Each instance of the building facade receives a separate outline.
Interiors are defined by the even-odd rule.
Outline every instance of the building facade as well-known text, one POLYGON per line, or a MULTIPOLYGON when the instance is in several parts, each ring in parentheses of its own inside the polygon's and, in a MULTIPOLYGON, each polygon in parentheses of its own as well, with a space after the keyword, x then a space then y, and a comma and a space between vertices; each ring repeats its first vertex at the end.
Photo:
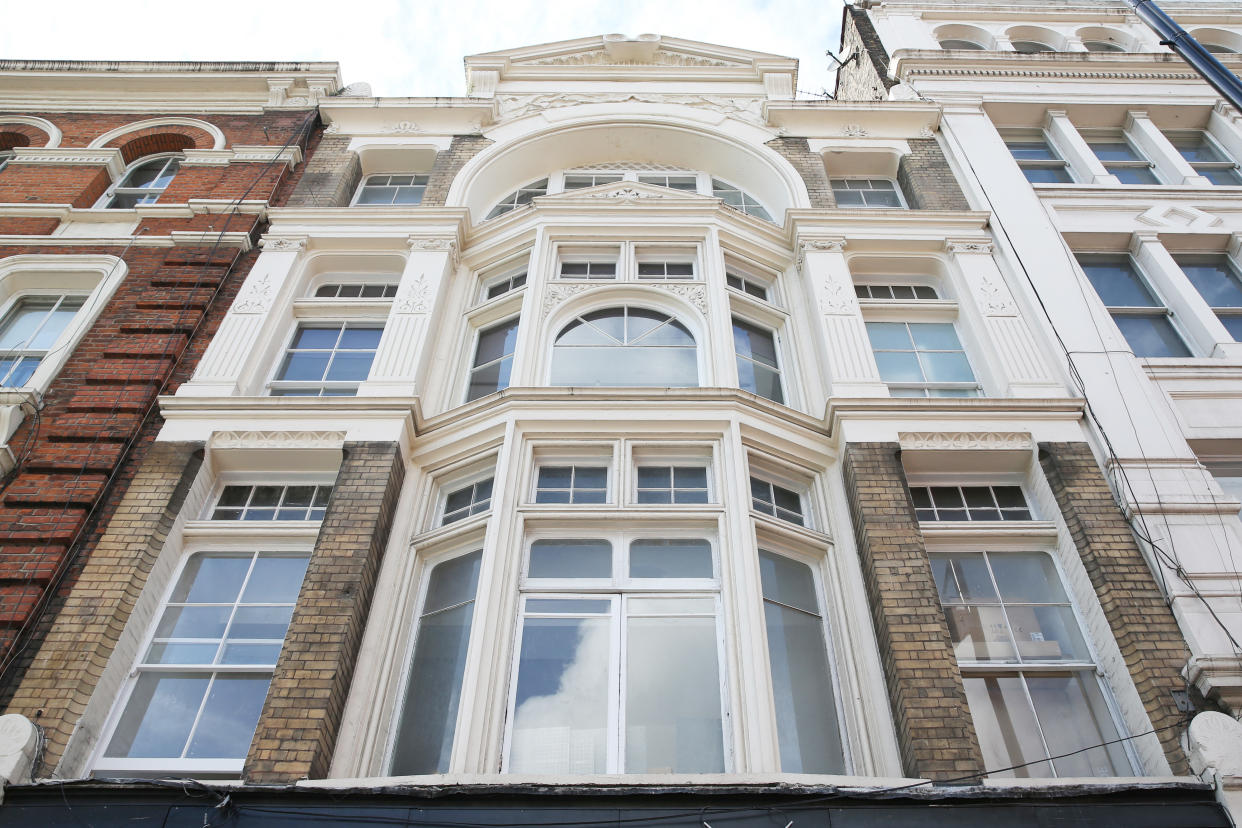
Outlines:
MULTIPOLYGON (((1005 216, 975 192, 939 101, 894 82, 868 15, 850 10, 846 37, 875 39, 841 77, 862 101, 799 101, 796 60, 657 35, 592 37, 468 57, 468 98, 319 97, 322 131, 284 206, 269 206, 260 250, 189 378, 159 400, 162 426, 9 695, 12 730, 36 721, 34 778, 79 781, 9 786, 0 822, 54 818, 67 807, 242 822, 294 816, 414 824, 959 824, 962 819, 1077 819, 1086 824, 1228 825, 1210 786, 1192 777, 1180 700, 1187 658, 1185 635, 1102 471, 1088 401, 996 232, 1005 216), (86 649, 92 668, 66 679, 65 657, 86 649)), ((1216 510, 1227 532, 1237 516, 1216 510)))

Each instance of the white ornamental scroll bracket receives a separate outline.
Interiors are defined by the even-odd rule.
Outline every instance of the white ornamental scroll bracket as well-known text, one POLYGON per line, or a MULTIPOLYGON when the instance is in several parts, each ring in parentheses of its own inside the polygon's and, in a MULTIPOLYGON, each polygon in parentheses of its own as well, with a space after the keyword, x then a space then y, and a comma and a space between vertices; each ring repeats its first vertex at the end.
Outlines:
POLYGON ((843 252, 846 246, 846 241, 843 237, 836 239, 805 240, 800 243, 797 264, 798 270, 806 276, 806 253, 811 252, 843 252))
POLYGON ((437 238, 411 237, 408 241, 409 252, 448 252, 452 268, 456 270, 460 264, 459 250, 455 241, 447 238, 437 238))
POLYGON ((556 308, 573 297, 590 289, 589 285, 552 285, 546 291, 542 306, 542 317, 546 319, 556 308))

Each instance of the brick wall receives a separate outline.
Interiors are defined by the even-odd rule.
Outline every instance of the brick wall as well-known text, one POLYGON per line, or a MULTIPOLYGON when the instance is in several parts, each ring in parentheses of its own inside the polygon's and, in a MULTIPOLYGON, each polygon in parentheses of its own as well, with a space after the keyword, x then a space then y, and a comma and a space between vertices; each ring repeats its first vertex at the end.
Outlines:
MULTIPOLYGON (((1127 666, 1154 728, 1163 728, 1183 722, 1184 716, 1176 708, 1171 691, 1187 686, 1180 673, 1188 656, 1187 647, 1171 610, 1165 602, 1152 573, 1087 443, 1040 443, 1040 461, 1127 666)), ((1183 730, 1174 726, 1158 734, 1174 774, 1189 774, 1188 763, 1179 742, 1183 730)))
POLYGON ((322 134, 319 139, 314 153, 306 163, 306 171, 288 199, 289 207, 329 207, 348 206, 361 179, 361 167, 357 153, 349 150, 350 136, 322 134))
POLYGON ((897 179, 911 208, 935 210, 970 210, 969 205, 936 139, 907 139, 912 152, 902 157, 899 166, 897 179))
POLYGON ((454 135, 449 150, 437 153, 422 204, 430 206, 444 206, 449 189, 459 171, 472 157, 495 142, 480 135, 454 135))
POLYGON ((889 65, 887 52, 865 10, 846 5, 843 10, 842 37, 839 57, 844 61, 852 55, 857 56, 838 72, 835 90, 836 99, 843 101, 863 101, 886 100, 889 89, 899 82, 888 77, 889 65))
POLYGON ((303 778, 324 778, 328 769, 369 609, 377 574, 390 531, 393 513, 404 476, 404 467, 397 443, 346 443, 344 461, 339 472, 245 766, 244 777, 250 783, 288 783, 303 778))
POLYGON ((116 510, 111 525, 94 546, 82 569, 77 587, 68 593, 19 684, 13 690, 5 713, 22 713, 43 727, 47 739, 41 775, 56 767, 120 637, 202 462, 196 443, 157 443, 149 452, 116 510))
POLYGON ((829 183, 822 158, 810 150, 807 139, 800 137, 783 137, 768 141, 766 145, 785 157, 794 167, 802 178, 807 188, 811 206, 815 208, 835 208, 836 204, 829 183))
POLYGON ((910 776, 944 780, 983 772, 982 758, 941 604, 912 504, 895 443, 849 443, 845 452, 844 472, 852 506, 852 514, 874 625, 883 662, 905 773, 910 776))

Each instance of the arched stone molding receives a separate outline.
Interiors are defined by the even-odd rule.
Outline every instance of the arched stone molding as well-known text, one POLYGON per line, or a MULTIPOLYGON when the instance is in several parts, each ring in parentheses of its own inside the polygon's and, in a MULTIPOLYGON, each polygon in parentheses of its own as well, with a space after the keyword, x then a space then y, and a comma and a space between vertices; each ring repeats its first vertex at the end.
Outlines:
MULTIPOLYGON (((219 150, 225 147, 226 139, 222 131, 214 125, 200 119, 177 117, 162 117, 133 122, 115 128, 92 140, 88 146, 93 149, 114 146, 122 147, 129 145, 134 139, 170 131, 190 137, 194 140, 193 148, 219 150), (189 128, 201 131, 206 136, 192 136, 183 129, 168 130, 167 127, 189 128), (126 136, 132 136, 129 141, 119 141, 126 136)), ((126 163, 135 159, 126 157, 126 163)))
POLYGON ((608 116, 597 116, 535 130, 511 141, 498 141, 474 157, 462 168, 449 189, 446 206, 467 206, 477 224, 504 195, 553 171, 621 160, 655 162, 687 170, 705 170, 757 197, 779 222, 786 209, 811 207, 805 184, 790 162, 760 142, 750 143, 723 132, 660 117, 630 117, 619 121, 614 113, 608 116))
MULTIPOLYGON (((698 387, 711 386, 715 380, 710 351, 711 342, 706 316, 695 304, 692 297, 663 290, 656 290, 646 286, 616 285, 593 285, 573 283, 550 285, 546 288, 542 322, 534 327, 545 340, 527 353, 539 353, 540 362, 529 375, 536 385, 550 386, 553 349, 557 336, 574 318, 594 311, 625 306, 641 308, 669 315, 687 328, 695 340, 698 387), (549 306, 547 299, 551 294, 557 297, 549 306)), ((683 287, 703 287, 684 283, 683 287)))
POLYGON ((29 144, 21 145, 37 148, 54 148, 59 146, 63 136, 61 130, 48 120, 32 116, 0 114, 0 133, 7 132, 15 132, 31 139, 29 144), (38 143, 42 137, 43 143, 38 143))

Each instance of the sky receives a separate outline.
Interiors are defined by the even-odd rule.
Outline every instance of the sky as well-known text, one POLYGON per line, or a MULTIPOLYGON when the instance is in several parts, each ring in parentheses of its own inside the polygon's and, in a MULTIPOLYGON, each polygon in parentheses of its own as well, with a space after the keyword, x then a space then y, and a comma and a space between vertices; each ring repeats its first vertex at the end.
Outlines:
POLYGON ((464 96, 464 55, 612 32, 634 35, 648 32, 794 57, 800 60, 799 88, 808 92, 831 91, 832 77, 824 50, 838 47, 842 0, 440 0, 356 0, 352 2, 233 0, 215 0, 190 6, 140 0, 59 0, 53 20, 39 3, 9 3, 0 32, 0 56, 7 59, 146 60, 337 60, 346 83, 368 81, 378 96, 464 96))

